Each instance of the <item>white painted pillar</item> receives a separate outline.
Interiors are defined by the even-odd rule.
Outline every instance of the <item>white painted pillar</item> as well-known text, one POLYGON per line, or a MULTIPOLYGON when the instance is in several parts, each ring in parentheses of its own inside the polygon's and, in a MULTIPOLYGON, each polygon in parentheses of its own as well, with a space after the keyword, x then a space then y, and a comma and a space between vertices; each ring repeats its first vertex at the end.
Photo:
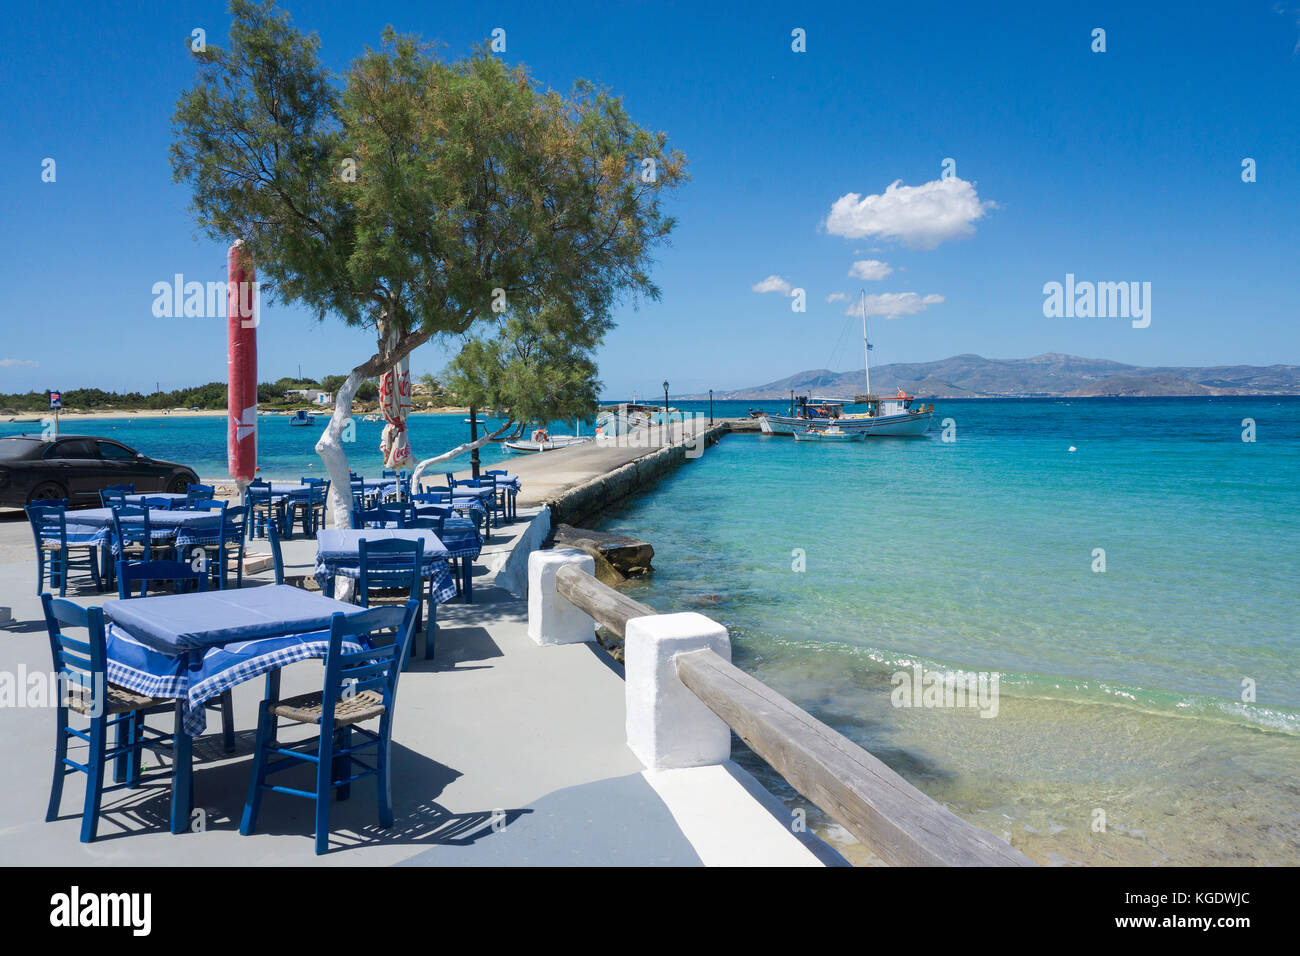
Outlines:
POLYGON ((709 648, 730 662, 730 643, 726 628, 702 614, 687 612, 634 618, 628 621, 624 644, 626 711, 626 727, 629 746, 648 769, 669 769, 716 765, 730 759, 730 731, 727 724, 698 699, 677 677, 674 659, 677 654, 709 648))
POLYGON ((546 551, 534 551, 528 557, 528 635, 536 643, 542 645, 562 644, 595 641, 595 623, 592 617, 572 604, 557 591, 555 577, 560 568, 571 565, 594 577, 595 567, 593 556, 576 549, 555 549, 546 551))

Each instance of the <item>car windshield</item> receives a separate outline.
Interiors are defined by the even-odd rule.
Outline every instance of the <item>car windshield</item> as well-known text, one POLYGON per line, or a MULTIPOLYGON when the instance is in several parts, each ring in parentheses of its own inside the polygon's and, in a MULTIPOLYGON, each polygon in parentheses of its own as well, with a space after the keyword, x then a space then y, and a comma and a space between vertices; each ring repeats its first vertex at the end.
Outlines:
POLYGON ((0 437, 0 461, 13 461, 29 459, 38 457, 45 442, 39 438, 20 437, 0 437))

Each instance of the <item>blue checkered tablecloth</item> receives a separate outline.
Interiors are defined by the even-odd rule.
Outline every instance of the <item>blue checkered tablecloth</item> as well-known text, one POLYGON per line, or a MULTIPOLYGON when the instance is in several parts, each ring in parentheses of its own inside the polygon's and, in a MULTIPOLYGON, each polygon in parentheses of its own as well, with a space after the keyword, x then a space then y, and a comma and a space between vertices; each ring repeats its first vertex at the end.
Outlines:
MULTIPOLYGON (((326 657, 329 649, 329 630, 240 641, 181 656, 166 655, 135 640, 124 628, 110 623, 106 630, 107 680, 137 693, 153 697, 183 699, 183 723, 186 731, 193 736, 201 735, 206 729, 206 703, 239 684, 298 661, 326 657)), ((360 644, 345 640, 342 645, 343 652, 358 652, 364 649, 360 644)))
MULTIPOLYGON (((207 725, 203 704, 237 684, 299 660, 326 657, 330 632, 324 626, 334 613, 355 613, 359 608, 286 586, 251 588, 105 602, 104 611, 109 623, 106 633, 108 680, 148 696, 182 699, 185 730, 197 736, 207 725)), ((360 644, 345 643, 347 651, 362 651, 360 644)))

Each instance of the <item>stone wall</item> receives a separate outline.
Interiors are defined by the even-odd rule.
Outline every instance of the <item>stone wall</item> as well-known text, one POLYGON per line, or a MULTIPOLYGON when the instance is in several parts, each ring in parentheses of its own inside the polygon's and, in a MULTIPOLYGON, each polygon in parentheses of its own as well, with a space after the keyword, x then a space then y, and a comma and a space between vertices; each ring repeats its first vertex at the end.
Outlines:
MULTIPOLYGON (((654 450, 612 471, 567 490, 546 501, 553 525, 563 523, 580 525, 584 520, 597 516, 606 509, 654 483, 687 460, 687 444, 678 443, 654 450)), ((720 437, 729 430, 728 425, 724 421, 706 429, 704 447, 716 444, 720 437)))

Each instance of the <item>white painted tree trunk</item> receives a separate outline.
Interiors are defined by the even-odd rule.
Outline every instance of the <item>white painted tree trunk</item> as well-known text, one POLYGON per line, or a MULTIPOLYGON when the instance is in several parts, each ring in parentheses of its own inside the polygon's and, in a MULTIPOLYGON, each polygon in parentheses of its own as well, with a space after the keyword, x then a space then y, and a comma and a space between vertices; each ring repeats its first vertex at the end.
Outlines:
POLYGON ((457 446, 451 450, 440 455, 420 461, 412 472, 411 487, 413 493, 421 490, 421 481, 426 470, 431 466, 451 459, 488 443, 500 435, 508 428, 514 425, 514 421, 508 423, 500 429, 477 440, 457 446))
POLYGON ((364 379, 360 369, 354 369, 337 391, 334 412, 315 449, 325 464, 331 483, 328 504, 335 528, 351 528, 352 498, 350 480, 350 469, 346 453, 342 447, 343 436, 352 418, 352 401, 364 379))

